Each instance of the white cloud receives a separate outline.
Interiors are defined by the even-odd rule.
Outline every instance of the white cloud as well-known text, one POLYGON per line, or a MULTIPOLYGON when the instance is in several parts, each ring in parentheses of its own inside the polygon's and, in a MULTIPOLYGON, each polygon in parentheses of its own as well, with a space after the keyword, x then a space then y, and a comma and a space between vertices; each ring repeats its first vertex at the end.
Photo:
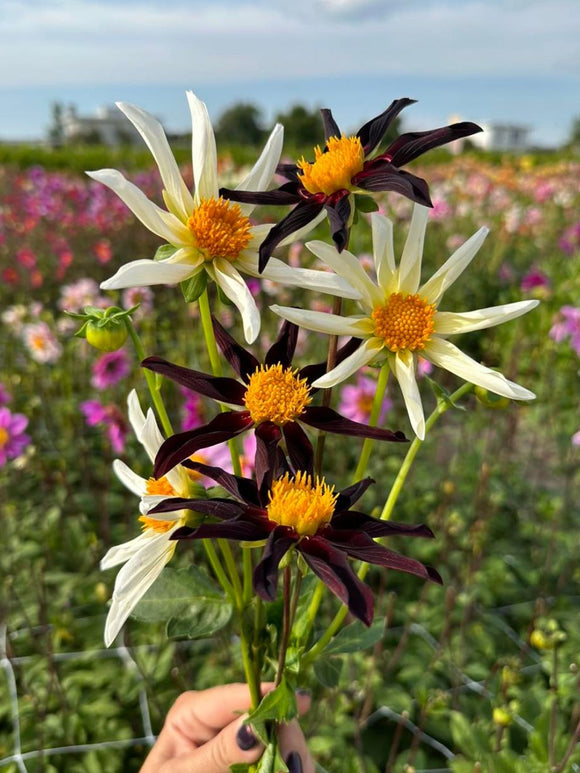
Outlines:
POLYGON ((427 0, 404 4, 396 0, 296 0, 292 3, 243 0, 239 2, 168 2, 140 0, 55 0, 50 3, 15 0, 0 0, 0 85, 12 86, 63 83, 205 83, 256 78, 286 78, 359 73, 445 77, 484 76, 528 76, 565 73, 575 77, 580 70, 580 16, 577 12, 577 0, 555 0, 549 4, 539 0, 463 0, 427 0))

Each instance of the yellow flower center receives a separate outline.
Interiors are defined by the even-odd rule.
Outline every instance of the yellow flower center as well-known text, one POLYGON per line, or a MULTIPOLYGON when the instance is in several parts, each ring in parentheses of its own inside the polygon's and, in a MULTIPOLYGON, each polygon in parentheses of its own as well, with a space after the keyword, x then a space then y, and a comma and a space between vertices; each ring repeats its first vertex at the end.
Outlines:
MULTIPOLYGON (((151 478, 147 481, 146 492, 149 495, 175 496, 176 492, 169 482, 166 475, 158 479, 151 478)), ((176 524, 176 520, 165 520, 156 518, 153 516, 141 515, 138 519, 143 525, 143 531, 149 529, 158 533, 164 533, 168 531, 176 524)))
POLYGON ((374 309, 371 316, 375 324, 375 336, 385 339, 385 346, 394 353, 403 350, 414 351, 418 349, 423 349, 434 330, 434 318, 436 307, 417 295, 394 293, 389 296, 386 304, 374 309))
POLYGON ((188 227, 192 234, 196 245, 207 262, 219 257, 232 261, 236 260, 242 250, 246 248, 251 238, 251 225, 249 219, 242 215, 239 205, 221 197, 217 199, 203 199, 188 220, 188 227))
POLYGON ((0 449, 4 448, 4 447, 7 443, 10 437, 10 436, 6 429, 0 427, 0 449))
POLYGON ((355 136, 349 137, 332 137, 327 140, 325 153, 319 146, 315 148, 315 161, 311 164, 303 158, 296 164, 301 171, 300 180, 305 189, 314 194, 321 193, 329 195, 344 189, 349 190, 353 187, 351 183, 352 177, 363 169, 364 161, 364 152, 359 138, 355 136))
POLYGON ((301 415, 312 399, 310 395, 310 389, 305 378, 299 378, 291 368, 283 368, 280 363, 269 367, 262 365, 250 376, 248 387, 244 397, 245 404, 254 422, 258 424, 268 420, 281 426, 292 421, 301 415))
POLYGON ((273 483, 267 507, 268 519, 280 525, 289 527, 302 536, 314 536, 322 526, 330 522, 334 511, 336 500, 338 495, 334 493, 334 488, 327 485, 323 479, 316 478, 316 483, 313 484, 311 476, 299 471, 294 479, 290 477, 288 473, 273 483))

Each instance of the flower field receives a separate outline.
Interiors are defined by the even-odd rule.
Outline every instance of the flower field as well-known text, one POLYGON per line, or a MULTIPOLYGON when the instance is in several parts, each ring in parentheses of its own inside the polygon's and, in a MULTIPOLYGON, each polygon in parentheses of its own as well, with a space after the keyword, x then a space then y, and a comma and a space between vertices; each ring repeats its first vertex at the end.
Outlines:
MULTIPOLYGON (((375 596, 375 622, 364 640, 347 627, 327 644, 310 685, 315 706, 302 722, 315 760, 328 772, 431 771, 519 773, 580 770, 580 573, 578 566, 580 511, 580 218, 579 161, 522 157, 495 163, 469 154, 459 158, 441 154, 430 166, 412 170, 429 178, 432 202, 425 242, 423 275, 430 278, 460 245, 485 225, 490 232, 470 267, 446 291, 441 311, 481 309, 535 299, 540 305, 515 321, 459 337, 462 351, 535 393, 537 399, 512 401, 481 389, 464 391, 454 404, 448 397, 464 382, 419 356, 416 377, 428 426, 392 515, 397 522, 428 525, 436 539, 412 541, 412 557, 438 569, 443 586, 372 566, 366 579, 375 596)), ((136 772, 175 697, 182 691, 245 679, 237 641, 225 633, 191 639, 179 632, 167 641, 160 623, 130 619, 118 645, 105 650, 102 633, 116 575, 98 564, 110 548, 137 536, 137 502, 113 474, 113 460, 122 459, 145 476, 148 462, 128 419, 127 398, 134 388, 144 409, 148 405, 145 379, 130 341, 116 351, 98 351, 73 333, 81 326, 71 315, 86 307, 130 309, 145 353, 209 373, 197 305, 185 303, 178 285, 102 291, 98 286, 128 261, 153 257, 161 243, 106 186, 78 173, 7 164, 0 168, 0 547, 0 771, 136 772)), ((275 341, 280 321, 269 306, 332 312, 331 296, 252 277, 246 281, 261 313, 262 333, 251 349, 260 362, 275 341)), ((378 515, 409 447, 402 443, 374 444, 366 470, 376 482, 364 496, 364 512, 378 515)), ((333 383, 332 406, 346 418, 367 423, 377 388, 378 368, 366 367, 344 383, 333 383)), ((185 432, 204 425, 216 412, 212 401, 167 380, 162 391, 173 426, 185 432)), ((326 473, 341 490, 351 483, 364 441, 330 434, 326 438, 326 473)), ((399 383, 390 380, 378 425, 412 435, 421 420, 410 417, 399 383)), ((400 256, 411 219, 412 203, 401 197, 382 193, 379 210, 394 222, 395 253, 400 256)), ((326 359, 327 336, 301 329, 292 367, 326 359)), ((236 308, 210 286, 219 322, 239 342, 245 329, 236 308)), ((320 269, 324 265, 301 243, 275 253, 286 265, 320 269)), ((370 224, 360 223, 348 246, 370 270, 373 265, 370 224)), ((156 170, 128 171, 127 176, 162 207, 156 170)), ((171 566, 184 566, 203 551, 196 541, 184 541, 176 550, 171 566)), ((314 623, 324 633, 340 606, 328 593, 314 623)), ((255 453, 252 433, 240 437, 242 471, 250 473, 255 453)), ((234 185, 246 173, 226 157, 218 161, 224 182, 234 185)), ((226 467, 228 456, 222 446, 204 449, 206 463, 226 467)), ((282 612, 275 602, 269 608, 266 630, 277 630, 282 612)), ((300 603, 307 603, 315 588, 306 581, 300 603)), ((408 542, 397 535, 392 544, 409 553, 408 542)), ((269 206, 262 208, 263 219, 278 217, 269 206)), ((324 223, 307 239, 324 238, 324 223)), ((235 377, 224 358, 224 376, 235 377)), ((305 424, 313 443, 317 430, 305 424)))

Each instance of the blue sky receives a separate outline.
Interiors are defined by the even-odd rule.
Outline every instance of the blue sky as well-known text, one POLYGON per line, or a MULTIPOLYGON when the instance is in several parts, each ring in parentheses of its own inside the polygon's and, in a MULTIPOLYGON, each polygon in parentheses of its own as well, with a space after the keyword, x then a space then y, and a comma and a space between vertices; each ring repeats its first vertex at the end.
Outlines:
POLYGON ((396 97, 407 96, 420 100, 403 114, 406 129, 428 128, 448 122, 453 114, 475 121, 505 120, 530 126, 535 143, 550 145, 566 138, 574 115, 580 114, 580 14, 577 0, 325 0, 205 0, 34 0, 0 0, 0 139, 40 138, 49 122, 51 101, 75 102, 81 113, 91 114, 98 106, 119 100, 132 101, 157 114, 172 131, 188 128, 188 113, 183 91, 191 87, 207 104, 214 117, 234 101, 252 101, 262 109, 266 118, 296 102, 331 107, 343 129, 355 129, 396 97))

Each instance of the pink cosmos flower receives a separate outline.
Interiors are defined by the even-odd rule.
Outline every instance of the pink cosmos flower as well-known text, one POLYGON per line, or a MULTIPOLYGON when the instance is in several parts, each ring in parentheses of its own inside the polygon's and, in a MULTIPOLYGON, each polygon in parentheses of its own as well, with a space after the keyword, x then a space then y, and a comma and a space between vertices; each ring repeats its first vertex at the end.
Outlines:
POLYGON ((24 432, 29 421, 25 415, 18 413, 11 413, 9 409, 5 407, 0 407, 0 466, 4 466, 8 460, 13 459, 19 456, 30 442, 30 437, 24 432))
POLYGON ((36 361, 42 363, 53 363, 57 361, 62 354, 62 346, 46 322, 38 322, 24 325, 22 332, 24 342, 27 347, 32 358, 36 361))
POLYGON ((182 407, 183 415, 181 425, 182 431, 186 431, 191 430, 203 425, 206 421, 204 411, 203 401, 201 397, 187 389, 183 388, 179 390, 181 391, 185 399, 182 407))
POLYGON ((128 356, 123 349, 117 351, 109 352, 103 354, 93 363, 92 372, 91 385, 97 389, 102 390, 117 384, 129 374, 130 370, 130 365, 128 356))
POLYGON ((124 309, 129 309, 135 306, 139 305, 138 310, 132 314, 133 320, 139 320, 152 312, 153 308, 153 301, 154 297, 151 288, 146 287, 141 287, 127 288, 122 294, 122 305, 124 309))
POLYGON ((522 279, 520 286, 522 292, 535 294, 539 291, 549 290, 550 286, 550 281, 546 274, 535 267, 532 267, 525 275, 522 279))
POLYGON ((417 359, 417 376, 421 378, 432 373, 434 365, 428 360, 424 358, 419 355, 417 359))
POLYGON ((81 403, 80 407, 88 426, 94 426, 103 425, 106 429, 113 451, 118 454, 123 454, 128 427, 123 415, 116 405, 112 404, 104 405, 96 400, 90 400, 81 403))
POLYGON ((571 439, 572 445, 576 446, 580 446, 580 430, 578 430, 572 437, 571 439))
POLYGON ((561 342, 566 338, 570 337, 570 344, 576 353, 580 356, 580 307, 574 307, 566 305, 560 309, 549 332, 549 336, 557 342, 561 342))
POLYGON ((61 309, 75 312, 79 311, 88 305, 96 305, 96 301, 99 295, 99 290, 98 285, 94 280, 87 278, 83 278, 73 283, 61 288, 61 296, 58 304, 61 309))
POLYGON ((94 252, 96 256, 99 263, 103 265, 109 262, 112 258, 112 251, 110 243, 107 239, 100 239, 94 246, 94 252))
MULTIPOLYGON (((376 390, 377 383, 375 379, 359 374, 357 378, 356 384, 344 386, 341 391, 341 400, 338 410, 344 416, 354 421, 362 423, 367 423, 370 417, 372 405, 376 390)), ((391 399, 385 398, 382 405, 378 423, 383 424, 387 413, 392 407, 391 399)))
POLYGON ((24 248, 16 252, 16 259, 19 264, 24 268, 29 270, 35 268, 37 264, 37 259, 35 255, 31 249, 27 248, 24 248))

